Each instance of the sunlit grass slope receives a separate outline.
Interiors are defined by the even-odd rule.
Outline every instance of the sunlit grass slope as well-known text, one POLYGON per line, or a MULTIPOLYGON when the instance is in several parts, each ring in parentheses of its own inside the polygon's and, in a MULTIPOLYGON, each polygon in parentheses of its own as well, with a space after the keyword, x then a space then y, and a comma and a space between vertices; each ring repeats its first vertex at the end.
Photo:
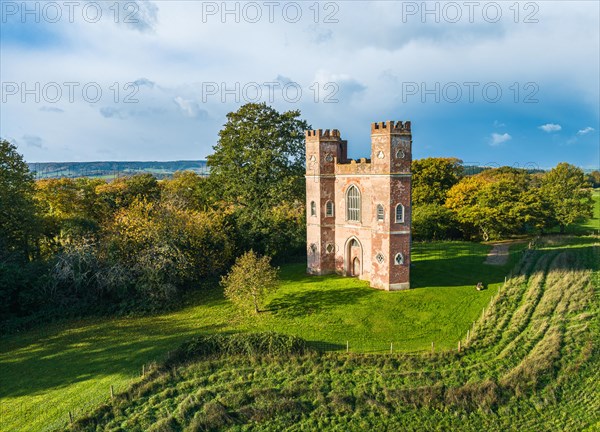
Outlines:
POLYGON ((227 355, 204 358, 173 368, 155 368, 148 377, 67 429, 75 431, 118 430, 147 431, 259 430, 264 431, 324 430, 357 431, 377 430, 430 431, 569 431, 598 430, 600 419, 600 384, 598 270, 600 261, 597 238, 568 239, 557 237, 544 240, 540 250, 530 251, 525 255, 502 290, 492 300, 483 318, 477 321, 470 339, 464 338, 461 352, 413 355, 399 353, 371 355, 342 352, 274 357, 239 355, 227 355))
POLYGON ((221 289, 215 286, 193 294, 185 307, 177 311, 156 316, 112 319, 90 319, 46 326, 0 339, 0 429, 9 431, 49 429, 67 420, 69 411, 77 414, 109 396, 111 384, 118 393, 139 374, 143 365, 160 358, 191 336, 198 333, 271 330, 299 336, 321 348, 346 350, 347 341, 352 352, 387 352, 392 342, 394 351, 428 350, 433 342, 438 350, 454 347, 488 303, 521 253, 522 245, 512 246, 512 257, 508 265, 495 267, 483 264, 490 246, 459 242, 414 244, 412 276, 413 290, 400 292, 383 292, 371 289, 366 282, 335 276, 307 277, 304 264, 282 266, 281 272, 281 288, 266 301, 265 311, 257 317, 238 314, 231 304, 223 298, 221 289), (489 285, 489 289, 479 292, 473 288, 479 280, 489 285))

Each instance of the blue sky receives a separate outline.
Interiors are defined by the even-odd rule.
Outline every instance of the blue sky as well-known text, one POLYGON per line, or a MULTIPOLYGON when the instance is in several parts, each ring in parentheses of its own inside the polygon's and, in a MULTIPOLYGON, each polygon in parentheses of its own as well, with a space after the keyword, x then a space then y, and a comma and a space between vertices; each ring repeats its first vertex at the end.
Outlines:
POLYGON ((28 161, 157 160, 200 159, 211 153, 226 114, 248 101, 265 101, 279 110, 298 109, 314 128, 337 128, 348 141, 351 157, 369 156, 371 121, 412 120, 414 157, 457 156, 467 163, 551 167, 563 160, 586 168, 598 168, 600 117, 600 11, 598 2, 479 2, 471 9, 462 2, 320 2, 275 2, 272 7, 263 2, 229 2, 224 12, 222 2, 176 1, 96 2, 16 2, 0 0, 0 80, 2 84, 0 136, 15 142, 28 161))

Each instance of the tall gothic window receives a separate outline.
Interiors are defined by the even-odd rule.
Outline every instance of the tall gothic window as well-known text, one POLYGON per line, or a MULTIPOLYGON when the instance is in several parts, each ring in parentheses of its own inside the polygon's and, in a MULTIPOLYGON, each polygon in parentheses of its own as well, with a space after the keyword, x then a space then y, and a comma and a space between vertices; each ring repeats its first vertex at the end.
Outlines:
POLYGON ((395 220, 396 223, 404 223, 404 207, 402 204, 398 204, 396 207, 396 211, 395 220))
POLYGON ((334 206, 332 201, 327 201, 326 206, 326 215, 327 217, 331 217, 334 216, 334 206))
POLYGON ((356 186, 352 185, 347 191, 346 196, 346 205, 347 215, 346 219, 349 221, 353 221, 360 222, 361 212, 361 199, 359 190, 356 186))
POLYGON ((310 206, 310 215, 312 216, 316 216, 316 205, 315 201, 311 201, 310 206))

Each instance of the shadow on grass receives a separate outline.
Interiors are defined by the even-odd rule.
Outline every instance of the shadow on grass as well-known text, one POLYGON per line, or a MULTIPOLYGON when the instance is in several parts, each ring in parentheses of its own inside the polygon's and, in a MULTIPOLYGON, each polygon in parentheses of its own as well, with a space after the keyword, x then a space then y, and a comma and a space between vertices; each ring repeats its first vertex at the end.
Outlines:
POLYGON ((411 269, 411 288, 440 287, 458 287, 470 285, 476 286, 477 282, 482 282, 485 286, 503 282, 504 278, 520 257, 525 244, 514 244, 510 246, 508 261, 505 265, 493 266, 484 264, 487 254, 492 246, 475 243, 462 242, 450 243, 434 243, 416 243, 413 248, 413 263, 411 269))
POLYGON ((322 291, 318 290, 313 290, 286 294, 270 301, 266 309, 276 315, 288 318, 300 317, 323 312, 325 310, 344 305, 353 304, 358 302, 362 298, 372 295, 375 292, 367 288, 343 288, 339 289, 322 291))
POLYGON ((138 321, 133 324, 125 319, 94 322, 84 321, 81 325, 67 328, 60 326, 54 331, 48 331, 41 337, 30 343, 15 347, 10 354, 3 350, 0 359, 0 398, 39 394, 49 389, 64 388, 75 383, 102 376, 120 374, 133 376, 140 371, 143 364, 162 358, 168 350, 174 349, 186 338, 201 332, 214 332, 224 325, 193 326, 193 320, 183 322, 161 317, 151 317, 141 323, 138 321))

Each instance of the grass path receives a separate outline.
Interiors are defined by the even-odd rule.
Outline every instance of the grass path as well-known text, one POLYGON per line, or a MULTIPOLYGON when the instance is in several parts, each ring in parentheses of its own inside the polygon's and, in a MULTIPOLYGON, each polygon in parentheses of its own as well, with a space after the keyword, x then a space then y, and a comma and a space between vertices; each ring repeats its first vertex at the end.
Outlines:
POLYGON ((372 289, 363 281, 335 276, 311 277, 305 274, 303 264, 284 266, 281 270, 281 288, 267 300, 266 312, 257 317, 240 316, 224 298, 219 288, 194 293, 188 300, 188 304, 180 310, 155 316, 111 319, 88 319, 47 326, 0 339, 0 430, 10 431, 51 429, 67 420, 69 411, 78 414, 108 397, 111 385, 118 391, 123 390, 132 380, 140 375, 142 365, 160 358, 187 338, 198 333, 271 330, 301 336, 320 348, 345 350, 347 340, 352 352, 387 352, 392 341, 395 351, 411 351, 428 349, 433 341, 438 349, 453 348, 495 293, 519 255, 520 246, 516 247, 509 263, 504 266, 490 266, 483 263, 490 246, 460 242, 414 244, 413 251, 412 290, 399 292, 384 292, 372 289), (478 293, 473 286, 481 280, 490 288, 478 293))

